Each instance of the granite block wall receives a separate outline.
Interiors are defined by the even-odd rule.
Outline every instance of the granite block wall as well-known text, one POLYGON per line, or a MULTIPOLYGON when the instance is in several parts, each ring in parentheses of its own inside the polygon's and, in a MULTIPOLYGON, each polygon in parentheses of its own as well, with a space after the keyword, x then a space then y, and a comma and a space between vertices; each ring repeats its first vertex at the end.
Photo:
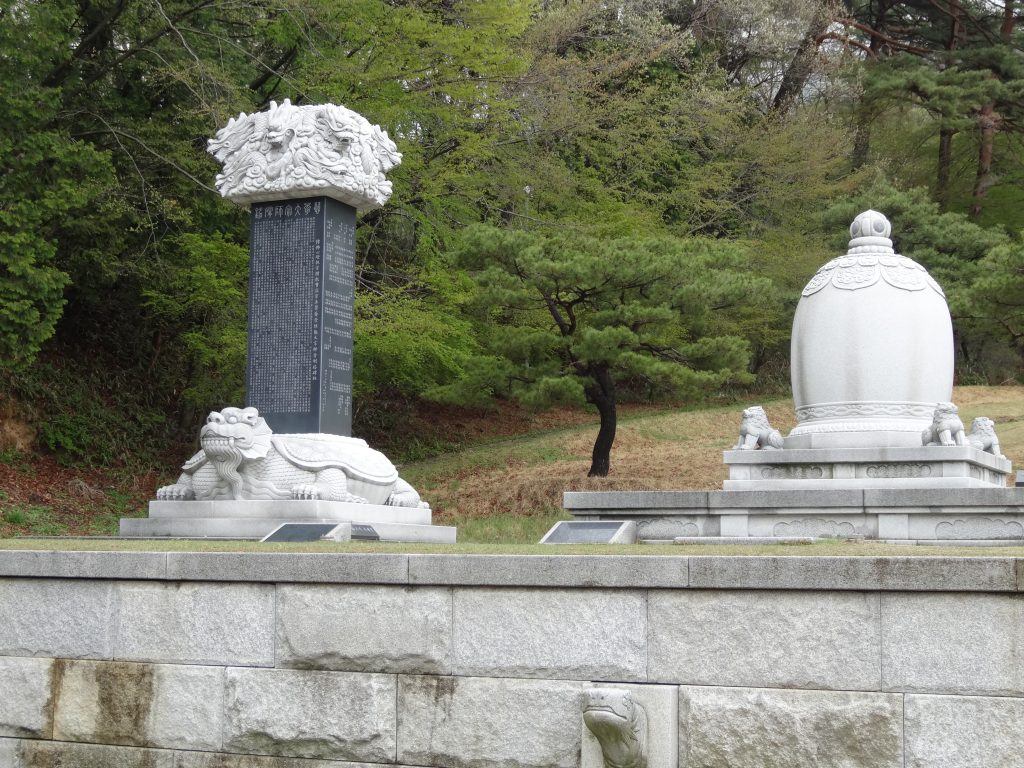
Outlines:
POLYGON ((145 553, 0 552, 0 768, 365 768, 379 765, 436 768, 582 768, 581 695, 596 682, 649 686, 670 714, 671 759, 658 757, 682 768, 1024 766, 1024 609, 1021 599, 1022 562, 1011 558, 877 558, 493 557, 410 555, 238 555, 145 553))

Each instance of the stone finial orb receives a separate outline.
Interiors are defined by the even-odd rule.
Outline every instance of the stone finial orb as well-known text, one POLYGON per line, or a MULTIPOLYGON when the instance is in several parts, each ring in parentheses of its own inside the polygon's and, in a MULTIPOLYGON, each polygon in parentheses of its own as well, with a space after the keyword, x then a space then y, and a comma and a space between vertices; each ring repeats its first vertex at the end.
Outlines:
POLYGON ((863 212, 856 217, 850 227, 850 234, 853 239, 868 237, 889 238, 891 234, 891 224, 884 215, 876 211, 870 209, 863 212))

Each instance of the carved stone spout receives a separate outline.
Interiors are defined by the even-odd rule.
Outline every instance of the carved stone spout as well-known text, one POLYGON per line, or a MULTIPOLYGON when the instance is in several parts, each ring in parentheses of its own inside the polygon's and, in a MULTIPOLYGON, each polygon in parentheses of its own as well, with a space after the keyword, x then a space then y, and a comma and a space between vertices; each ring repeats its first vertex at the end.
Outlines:
POLYGON ((647 768, 647 716, 644 707, 636 702, 630 691, 616 688, 595 688, 585 691, 583 705, 583 721, 601 745, 605 768, 647 768))

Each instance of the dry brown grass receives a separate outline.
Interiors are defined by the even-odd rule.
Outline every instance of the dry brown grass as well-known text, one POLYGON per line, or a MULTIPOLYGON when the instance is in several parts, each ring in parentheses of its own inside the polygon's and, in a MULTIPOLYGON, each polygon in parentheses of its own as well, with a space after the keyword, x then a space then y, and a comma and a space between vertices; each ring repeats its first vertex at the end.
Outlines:
MULTIPOLYGON (((620 422, 611 459, 611 474, 605 478, 586 478, 597 423, 470 449, 458 455, 412 465, 403 471, 433 504, 438 522, 496 515, 550 515, 561 509, 562 492, 577 490, 719 490, 728 473, 722 461, 722 451, 735 444, 743 404, 700 411, 683 411, 627 418, 620 422)), ((954 399, 969 430, 971 419, 983 414, 995 419, 1003 451, 1017 467, 1024 461, 1024 386, 955 388, 954 399)), ((763 402, 772 424, 785 434, 796 424, 791 399, 763 402)))

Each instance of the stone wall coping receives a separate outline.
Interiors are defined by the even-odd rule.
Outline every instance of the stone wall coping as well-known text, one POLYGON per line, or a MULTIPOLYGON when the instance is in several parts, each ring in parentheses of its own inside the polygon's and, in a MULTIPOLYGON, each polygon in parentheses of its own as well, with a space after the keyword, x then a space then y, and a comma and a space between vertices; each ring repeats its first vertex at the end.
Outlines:
POLYGON ((143 552, 0 550, 0 577, 213 582, 369 584, 552 588, 810 590, 1024 592, 1024 558, 996 557, 755 556, 591 555, 472 555, 460 554, 143 552))
POLYGON ((901 511, 924 507, 988 507, 992 506, 1021 507, 1024 513, 1024 487, 1002 488, 856 489, 815 489, 695 491, 643 491, 567 492, 563 493, 563 508, 575 514, 582 514, 584 510, 611 511, 627 516, 660 511, 677 510, 684 514, 699 514, 714 510, 766 508, 860 508, 886 508, 892 511, 901 511))

